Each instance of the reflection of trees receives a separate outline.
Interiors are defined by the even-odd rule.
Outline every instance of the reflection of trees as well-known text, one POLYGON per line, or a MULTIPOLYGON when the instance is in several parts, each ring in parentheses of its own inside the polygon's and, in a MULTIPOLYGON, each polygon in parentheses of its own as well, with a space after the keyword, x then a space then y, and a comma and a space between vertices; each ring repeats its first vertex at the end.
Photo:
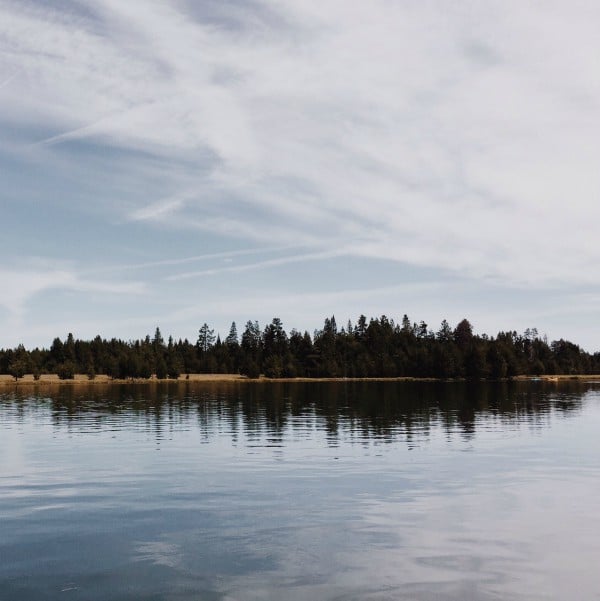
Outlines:
POLYGON ((50 392, 24 388, 0 398, 0 407, 10 404, 21 420, 42 407, 49 408, 55 428, 98 430, 111 427, 136 427, 152 433, 159 439, 167 432, 194 425, 204 440, 226 433, 235 441, 241 436, 266 444, 282 444, 289 437, 301 433, 308 437, 313 429, 324 433, 329 444, 337 444, 340 439, 363 442, 373 439, 388 441, 404 440, 409 443, 428 438, 433 430, 443 430, 449 438, 455 435, 470 438, 493 421, 499 428, 523 423, 538 428, 547 426, 553 414, 567 414, 580 408, 585 393, 592 386, 578 381, 561 384, 520 382, 480 383, 456 382, 301 382, 165 383, 144 385, 113 385, 84 388, 65 386, 54 388, 50 392))

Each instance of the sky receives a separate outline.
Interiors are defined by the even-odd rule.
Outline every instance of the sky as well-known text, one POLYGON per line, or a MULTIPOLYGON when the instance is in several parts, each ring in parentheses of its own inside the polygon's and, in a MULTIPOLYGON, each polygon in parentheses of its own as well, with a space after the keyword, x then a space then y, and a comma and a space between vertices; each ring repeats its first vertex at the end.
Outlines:
POLYGON ((248 319, 265 325, 278 316, 286 329, 315 330, 332 314, 340 325, 362 314, 426 322, 435 332, 444 318, 453 326, 466 316, 479 334, 535 327, 550 340, 567 338, 591 352, 600 350, 600 246, 597 233, 600 220, 600 3, 552 1, 313 0, 0 0, 0 347, 50 345, 55 336, 140 338, 160 327, 163 334, 195 341, 204 321, 225 337, 233 320, 241 333, 248 319))

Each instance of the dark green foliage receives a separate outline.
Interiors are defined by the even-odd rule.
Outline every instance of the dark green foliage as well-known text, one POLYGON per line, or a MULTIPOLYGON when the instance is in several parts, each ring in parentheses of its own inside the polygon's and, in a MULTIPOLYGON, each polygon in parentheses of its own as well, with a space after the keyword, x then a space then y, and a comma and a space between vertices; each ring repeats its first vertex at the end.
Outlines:
POLYGON ((76 368, 75 364, 71 361, 65 361, 57 366, 56 372, 61 380, 74 379, 75 374, 76 372, 76 368))
POLYGON ((257 362, 250 358, 243 364, 242 368, 241 373, 249 378, 255 379, 260 377, 260 368, 257 362))
POLYGON ((50 348, 28 351, 21 345, 14 349, 0 350, 0 373, 9 374, 18 379, 31 372, 37 380, 41 373, 57 373, 62 379, 73 378, 76 373, 86 373, 91 380, 97 374, 106 374, 114 378, 149 378, 155 373, 158 379, 177 378, 183 373, 240 373, 256 379, 262 373, 267 377, 421 377, 483 379, 499 379, 521 375, 600 373, 600 353, 588 354, 573 343, 561 339, 550 344, 532 327, 521 335, 514 331, 500 332, 495 338, 474 334, 471 323, 464 318, 454 329, 444 320, 435 334, 424 321, 412 323, 406 314, 398 325, 386 316, 368 319, 362 314, 354 326, 351 321, 339 330, 334 315, 325 319, 322 329, 314 331, 314 336, 292 329, 288 336, 280 319, 275 317, 262 332, 257 321, 248 321, 239 341, 234 321, 224 343, 206 323, 200 328, 196 344, 169 337, 166 345, 158 326, 153 337, 127 342, 116 339, 105 340, 98 336, 90 341, 78 340, 70 333, 64 342, 55 337, 50 348))
POLYGON ((225 341, 225 343, 230 347, 234 347, 239 345, 236 323, 235 321, 231 323, 230 331, 225 341))
POLYGON ((269 378, 279 378, 283 377, 283 366, 280 357, 271 355, 272 356, 268 356, 264 363, 263 370, 264 368, 264 375, 269 378))
POLYGON ((158 326, 155 331, 155 333, 154 337, 152 341, 152 346, 155 352, 155 353, 159 353, 164 347, 164 340, 160 331, 160 330, 158 326))
POLYGON ((64 353, 64 346, 61 340, 58 337, 54 339, 49 352, 49 363, 56 366, 64 362, 65 358, 64 353))
POLYGON ((471 343, 464 356, 464 368, 466 379, 475 380, 485 378, 488 373, 488 367, 483 346, 471 343))
POLYGON ((152 376, 153 370, 153 365, 152 358, 147 355, 142 355, 141 360, 140 358, 138 377, 141 378, 148 379, 152 376))
POLYGON ((487 353, 487 362, 489 370, 489 374, 492 379, 500 379, 505 378, 508 374, 508 364, 498 344, 490 346, 487 353))
POLYGON ((208 324, 205 322, 199 331, 199 335, 197 343, 197 348, 200 354, 206 354, 211 348, 215 342, 214 330, 209 328, 208 324))
POLYGON ((181 375, 182 365, 180 361, 176 357, 170 356, 167 365, 167 374, 169 378, 176 379, 181 375))
POLYGON ((463 319, 456 327, 454 331, 454 342, 461 350, 465 350, 471 343, 473 338, 472 327, 470 323, 467 319, 463 319))
POLYGON ((118 359, 115 357, 107 357, 104 362, 104 368, 107 375, 113 379, 118 377, 118 359))
POLYGON ((166 362, 162 356, 157 359, 156 366, 156 377, 159 379, 163 379, 167 378, 168 374, 168 370, 166 362))
POLYGON ((15 378, 15 381, 24 376, 26 372, 27 366, 26 362, 20 359, 16 359, 8 365, 8 373, 15 378))

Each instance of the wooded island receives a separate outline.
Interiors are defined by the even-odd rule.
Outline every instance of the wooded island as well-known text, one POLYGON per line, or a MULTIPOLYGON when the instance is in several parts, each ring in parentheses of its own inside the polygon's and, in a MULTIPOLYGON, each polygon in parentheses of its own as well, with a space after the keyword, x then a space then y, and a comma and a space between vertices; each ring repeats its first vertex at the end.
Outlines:
POLYGON ((453 329, 445 319, 435 333, 425 322, 413 322, 405 315, 399 324, 384 316, 368 319, 362 314, 354 325, 351 321, 339 329, 335 317, 326 318, 322 329, 315 330, 313 335, 293 329, 287 334, 279 317, 275 318, 262 330, 257 321, 248 321, 240 337, 234 321, 224 341, 206 323, 199 329, 197 341, 164 339, 158 326, 153 337, 132 341, 95 337, 92 341, 75 339, 71 333, 63 340, 55 338, 50 348, 28 350, 21 344, 15 349, 0 349, 0 374, 11 374, 16 380, 30 373, 37 381, 42 373, 55 373, 62 379, 73 379, 76 373, 86 374, 90 380, 100 373, 117 379, 176 378, 183 374, 242 374, 254 379, 262 375, 269 378, 395 378, 399 377, 432 378, 500 379, 526 375, 563 374, 578 375, 600 373, 600 353, 589 354, 573 343, 562 339, 550 343, 534 329, 527 329, 522 335, 514 331, 499 332, 495 337, 474 334, 471 323, 465 318, 453 329))

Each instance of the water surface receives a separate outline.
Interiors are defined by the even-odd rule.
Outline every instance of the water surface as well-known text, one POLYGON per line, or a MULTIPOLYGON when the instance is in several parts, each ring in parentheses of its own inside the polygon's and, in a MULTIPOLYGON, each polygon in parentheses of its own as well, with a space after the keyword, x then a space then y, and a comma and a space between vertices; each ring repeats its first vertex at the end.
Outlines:
POLYGON ((340 600, 475 600, 600 599, 597 564, 600 553, 600 517, 596 509, 600 491, 600 386, 589 384, 508 384, 494 385, 382 383, 213 384, 183 383, 154 385, 5 389, 0 396, 0 599, 13 600, 340 600))

